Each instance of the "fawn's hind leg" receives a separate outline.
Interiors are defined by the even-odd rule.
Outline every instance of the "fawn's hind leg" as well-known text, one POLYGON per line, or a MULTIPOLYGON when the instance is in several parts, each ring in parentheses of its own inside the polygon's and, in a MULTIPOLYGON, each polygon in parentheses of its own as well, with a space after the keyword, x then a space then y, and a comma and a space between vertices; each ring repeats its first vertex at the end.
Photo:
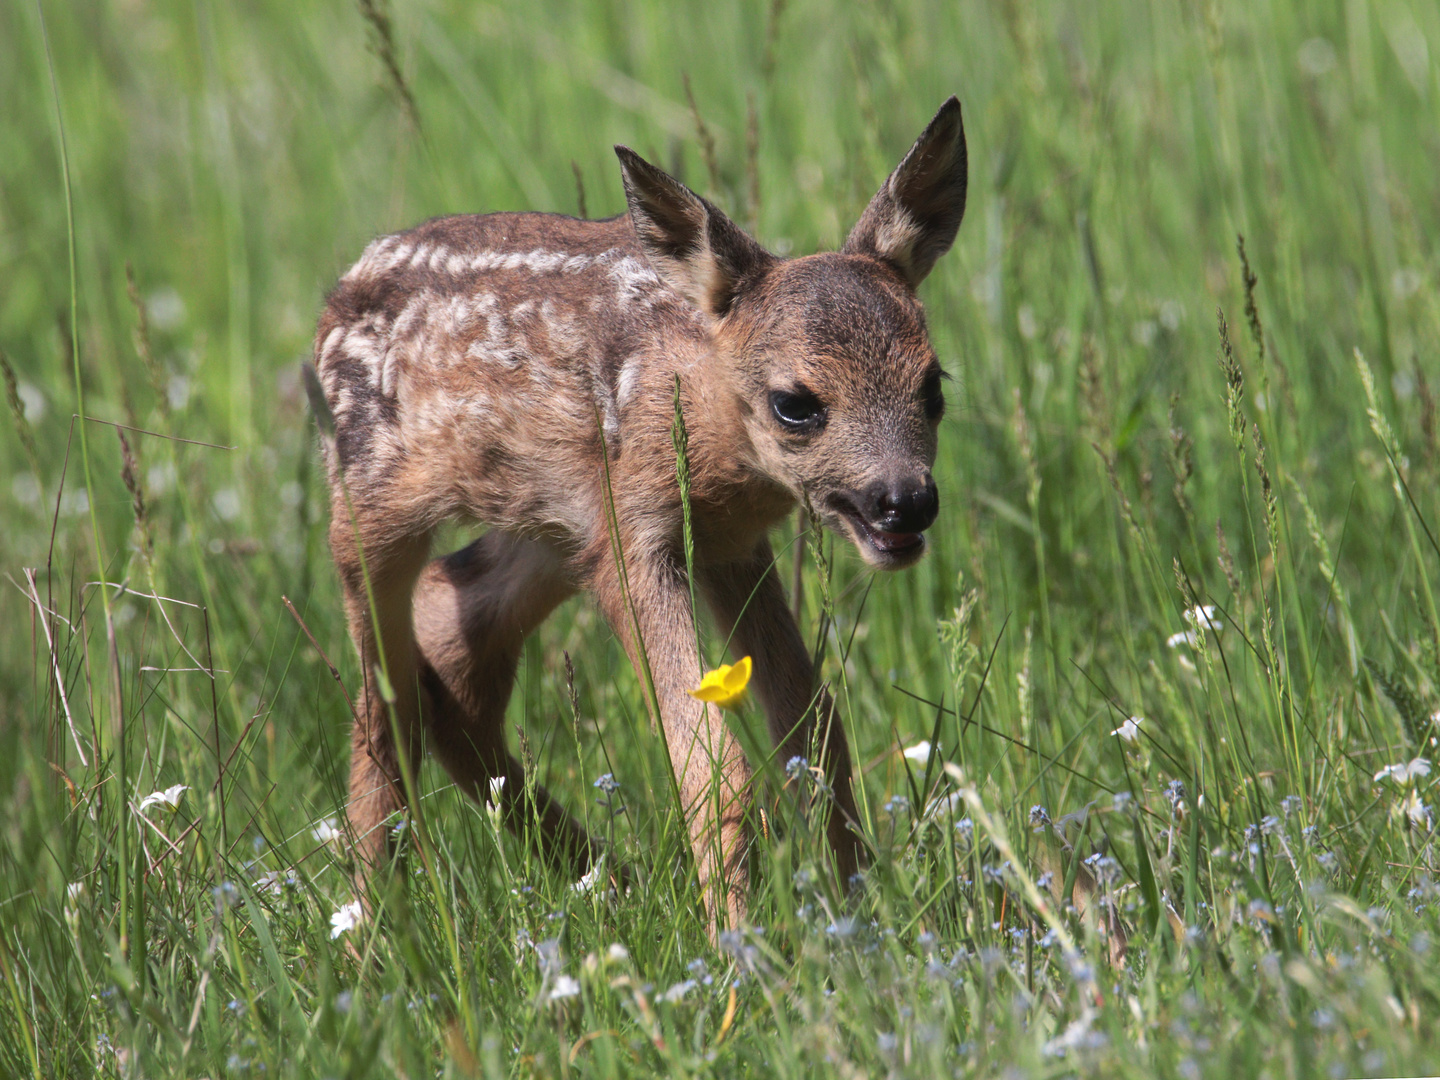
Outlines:
POLYGON ((358 877, 362 880, 387 856, 385 821, 406 802, 402 759, 413 778, 421 751, 416 659, 411 621, 411 593, 428 554, 429 533, 394 540, 378 533, 367 535, 365 518, 353 523, 346 505, 337 497, 329 538, 343 589, 349 630, 362 662, 363 689, 353 730, 347 814, 355 841, 358 877), (378 675, 382 662, 394 695, 393 712, 384 700, 378 675))
POLYGON ((525 637, 561 602, 575 591, 560 554, 549 544, 492 530, 463 549, 430 562, 420 577, 414 596, 414 632, 422 657, 422 682, 426 691, 424 719, 429 745, 458 785, 480 803, 490 798, 489 780, 504 777, 500 803, 512 828, 538 813, 545 845, 579 867, 587 866, 591 852, 589 836, 537 784, 533 789, 535 806, 526 806, 523 765, 506 751, 503 722, 525 637))

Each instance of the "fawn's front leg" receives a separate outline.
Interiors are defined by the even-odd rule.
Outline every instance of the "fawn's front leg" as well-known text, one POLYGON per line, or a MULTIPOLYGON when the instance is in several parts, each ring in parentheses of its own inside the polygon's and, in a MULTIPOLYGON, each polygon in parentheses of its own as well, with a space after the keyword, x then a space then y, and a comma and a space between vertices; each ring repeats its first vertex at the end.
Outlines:
POLYGON ((753 664, 752 684, 766 712, 771 734, 778 747, 782 764, 794 757, 810 757, 814 743, 818 763, 834 792, 834 805, 828 810, 827 835, 835 854, 837 875, 843 888, 857 869, 864 847, 852 824, 858 826, 852 783, 852 765, 843 725, 827 690, 815 686, 812 661, 780 586, 769 542, 762 542, 748 560, 709 568, 701 578, 721 632, 731 634, 731 652, 738 656, 750 654, 753 664))
POLYGON ((744 861, 746 840, 744 817, 749 798, 750 768, 739 745, 715 706, 701 703, 686 693, 697 686, 702 675, 689 592, 684 574, 670 557, 627 557, 624 581, 610 561, 593 586, 604 614, 624 644, 643 686, 647 665, 653 684, 660 722, 679 789, 702 890, 706 895, 712 932, 719 929, 722 909, 730 927, 740 926, 746 916, 748 876, 744 861))

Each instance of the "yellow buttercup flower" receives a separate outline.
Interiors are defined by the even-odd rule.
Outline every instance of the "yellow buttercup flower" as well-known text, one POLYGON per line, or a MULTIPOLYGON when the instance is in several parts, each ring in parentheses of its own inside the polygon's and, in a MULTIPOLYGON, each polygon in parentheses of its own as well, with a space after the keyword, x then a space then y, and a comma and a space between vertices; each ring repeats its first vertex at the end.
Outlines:
POLYGON ((706 673, 697 688, 686 692, 700 701, 712 703, 726 709, 736 709, 742 704, 752 669, 752 660, 748 655, 731 665, 723 665, 706 673))

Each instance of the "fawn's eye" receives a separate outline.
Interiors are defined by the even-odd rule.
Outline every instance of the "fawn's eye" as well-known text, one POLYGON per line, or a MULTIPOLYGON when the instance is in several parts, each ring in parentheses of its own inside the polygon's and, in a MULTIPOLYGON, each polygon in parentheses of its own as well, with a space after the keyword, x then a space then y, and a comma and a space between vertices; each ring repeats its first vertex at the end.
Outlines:
POLYGON ((809 434, 819 430, 825 424, 826 410, 820 399, 802 385, 791 391, 774 390, 769 393, 769 402, 773 414, 782 427, 789 432, 797 434, 809 434))
POLYGON ((921 394, 923 405, 927 418, 932 422, 936 422, 944 415, 945 403, 942 388, 942 371, 937 368, 931 370, 926 376, 922 385, 921 394))

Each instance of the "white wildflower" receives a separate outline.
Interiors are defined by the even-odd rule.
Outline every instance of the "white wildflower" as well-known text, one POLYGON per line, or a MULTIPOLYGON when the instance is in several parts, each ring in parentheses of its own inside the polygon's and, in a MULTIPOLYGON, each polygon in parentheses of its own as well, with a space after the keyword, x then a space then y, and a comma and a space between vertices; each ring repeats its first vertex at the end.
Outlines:
POLYGON ((1216 619, 1217 608, 1212 605, 1199 605, 1184 612, 1184 618, 1193 625, 1201 629, 1207 629, 1219 632, 1224 625, 1216 619))
POLYGON ((217 491, 212 497, 212 509, 220 519, 228 522, 236 520, 241 514, 243 510, 243 501, 239 492, 234 487, 227 487, 217 491))
POLYGON ((957 791, 943 796, 938 796, 930 801, 924 813, 924 821, 937 820, 946 821, 962 811, 964 806, 964 794, 957 791))
POLYGON ((269 870, 258 875, 252 884, 258 891, 262 890, 278 897, 283 895, 283 888, 279 870, 269 870))
POLYGON ((1137 741, 1139 732, 1139 726, 1145 718, 1138 716, 1132 716, 1117 728, 1112 730, 1110 734, 1119 737, 1128 742, 1133 743, 1137 741))
POLYGON ((84 881, 76 881, 68 884, 66 890, 66 898, 63 909, 64 917, 72 932, 78 932, 79 922, 79 905, 86 895, 86 889, 84 881))
POLYGON ((554 985, 549 993, 548 998, 551 1002, 577 996, 580 992, 580 985, 574 978, 568 975, 561 974, 556 979, 554 985))
POLYGON ((166 396, 173 410, 178 411, 184 410, 191 396, 191 381, 187 376, 177 374, 172 376, 167 385, 166 396))
POLYGON ((362 919, 362 907, 358 901, 353 901, 344 905, 331 915, 331 939, 336 939, 346 932, 355 928, 362 919))
POLYGON ((1297 59, 1300 67, 1306 74, 1317 78, 1330 72, 1336 66, 1337 54, 1333 45, 1325 37, 1315 37, 1307 40, 1297 49, 1297 59))
POLYGON ((47 400, 45 394, 38 387, 26 382, 19 382, 16 387, 17 395, 21 403, 24 417, 33 424, 43 418, 47 409, 47 400))
POLYGON ((163 790, 158 790, 144 797, 137 808, 142 815, 148 809, 155 806, 163 807, 172 813, 177 810, 184 792, 190 789, 188 785, 177 784, 163 790))
POLYGON ((605 857, 603 853, 594 863, 588 872, 577 881, 571 885, 571 891, 578 894, 590 894, 605 878, 605 857))
POLYGON ((490 777, 489 784, 490 797, 486 804, 486 810, 493 817, 499 814, 499 808, 506 781, 506 776, 490 777))
POLYGON ((1385 766, 1374 775, 1374 781, 1378 783, 1385 779, 1393 779, 1399 784, 1403 786, 1418 777, 1426 776, 1430 773, 1431 764, 1428 759, 1417 757, 1407 763, 1403 762, 1385 766))
POLYGON ((932 751, 932 744, 927 740, 922 740, 904 749, 903 756, 909 760, 923 765, 928 762, 932 751))
POLYGON ((41 490, 34 476, 27 472, 15 474, 12 480, 12 494, 16 501, 27 506, 38 506, 41 500, 41 490))
POLYGON ((698 984, 695 979, 688 979, 673 985, 661 995, 660 1000, 672 1004, 682 1001, 698 984))
POLYGON ((163 331, 171 330, 182 324, 186 317, 186 306, 182 297, 173 286, 162 286, 149 294, 145 299, 145 307, 151 325, 163 331))
POLYGON ((1184 619, 1192 628, 1170 635, 1166 641, 1167 648, 1174 649, 1184 646, 1194 649, 1199 646, 1199 632, 1207 629, 1219 633, 1223 628, 1223 624, 1217 617, 1217 608, 1212 605, 1198 605, 1183 612, 1184 619))
POLYGON ((628 961, 630 957, 628 949, 622 943, 613 943, 608 947, 606 955, 609 962, 614 963, 622 963, 628 961))
POLYGON ((156 495, 163 495, 176 485, 177 471, 172 461, 150 466, 146 474, 146 485, 156 495))
POLYGON ((318 842, 324 844, 339 844, 343 839, 344 833, 339 827, 336 818, 332 816, 322 820, 311 830, 313 838, 318 842))
POLYGON ((1421 803, 1417 792, 1412 788, 1400 807, 1414 827, 1428 832, 1432 827, 1432 814, 1431 809, 1428 805, 1421 803))
POLYGON ((1051 1057, 1064 1057, 1072 1051, 1094 1049, 1104 1045, 1105 1035, 1092 1031, 1092 1026, 1097 1016, 1096 1011, 1087 1005, 1082 1008, 1081 1015, 1071 1022, 1062 1033, 1046 1042, 1042 1049, 1042 1053, 1051 1057))

